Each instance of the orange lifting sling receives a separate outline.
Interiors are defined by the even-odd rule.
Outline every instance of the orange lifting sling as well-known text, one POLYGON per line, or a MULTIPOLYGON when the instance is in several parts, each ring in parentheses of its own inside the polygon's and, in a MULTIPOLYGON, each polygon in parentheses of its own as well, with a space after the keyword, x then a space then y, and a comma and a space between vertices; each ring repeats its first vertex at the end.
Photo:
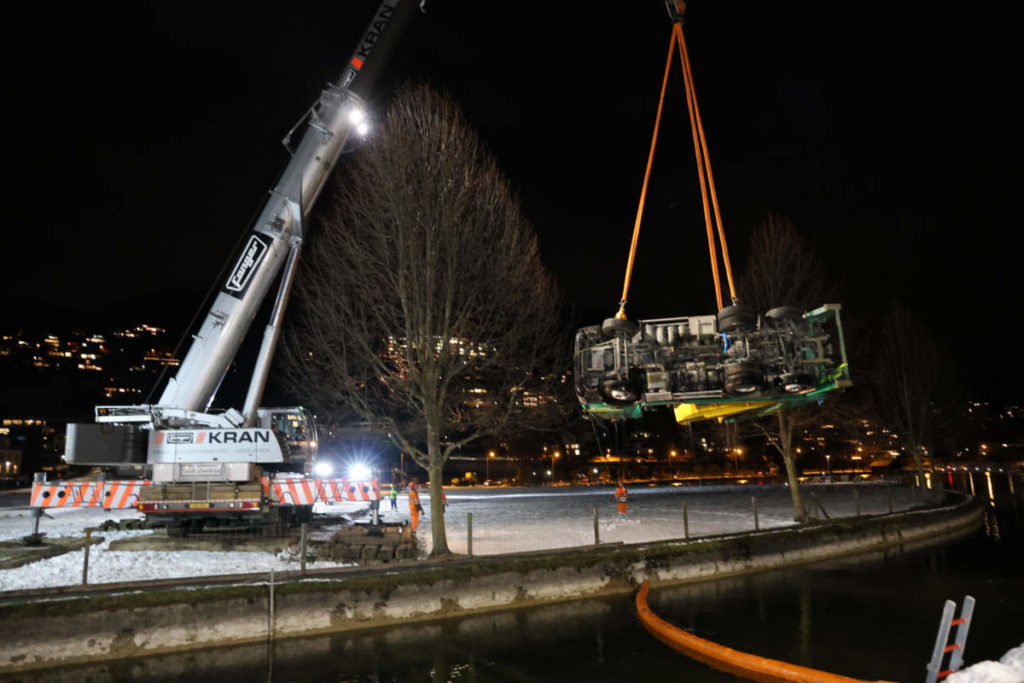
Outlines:
POLYGON ((622 294, 615 318, 626 319, 625 311, 649 180, 656 146, 669 74, 671 67, 673 50, 678 48, 683 73, 686 97, 699 176, 714 286, 718 310, 723 308, 723 302, 715 236, 715 227, 712 223, 712 208, 722 253, 731 302, 735 304, 738 300, 706 141, 696 97, 688 54, 682 29, 682 21, 677 19, 673 22, 667 59, 661 89, 650 149, 641 191, 628 258, 622 294))

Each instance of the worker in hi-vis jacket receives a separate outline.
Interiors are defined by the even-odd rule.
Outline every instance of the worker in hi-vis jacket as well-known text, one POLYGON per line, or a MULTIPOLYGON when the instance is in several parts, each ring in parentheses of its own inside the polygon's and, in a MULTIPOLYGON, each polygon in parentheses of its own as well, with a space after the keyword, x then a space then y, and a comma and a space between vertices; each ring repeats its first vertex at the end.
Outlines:
POLYGON ((627 491, 623 482, 620 481, 615 491, 615 498, 618 512, 620 516, 625 516, 627 511, 627 491))
POLYGON ((420 499, 418 491, 418 484, 416 480, 412 480, 409 485, 409 491, 408 495, 409 503, 409 508, 411 520, 411 527, 412 531, 416 531, 418 527, 420 513, 423 511, 420 503, 420 499))

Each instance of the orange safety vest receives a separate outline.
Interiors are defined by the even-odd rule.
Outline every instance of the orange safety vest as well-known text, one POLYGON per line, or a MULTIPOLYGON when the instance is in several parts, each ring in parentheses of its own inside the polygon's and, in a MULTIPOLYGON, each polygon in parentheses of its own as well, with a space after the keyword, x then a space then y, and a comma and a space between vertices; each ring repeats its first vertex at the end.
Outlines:
POLYGON ((625 487, 619 486, 615 492, 615 496, 616 502, 624 503, 627 502, 627 491, 625 487))

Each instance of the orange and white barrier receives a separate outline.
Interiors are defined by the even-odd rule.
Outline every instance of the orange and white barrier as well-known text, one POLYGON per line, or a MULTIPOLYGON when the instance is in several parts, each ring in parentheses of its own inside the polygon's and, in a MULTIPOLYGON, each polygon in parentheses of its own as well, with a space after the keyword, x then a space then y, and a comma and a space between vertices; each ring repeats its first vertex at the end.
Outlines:
MULTIPOLYGON (((105 481, 71 482, 43 482, 34 484, 29 506, 36 508, 62 508, 99 507, 106 509, 136 508, 141 488, 153 485, 150 480, 110 480, 105 481)), ((376 480, 354 481, 343 479, 301 478, 303 477, 273 479, 264 476, 261 481, 264 496, 275 504, 284 506, 299 505, 312 505, 316 503, 369 502, 380 499, 379 487, 376 480)))
POLYGON ((264 494, 278 505, 311 505, 317 503, 358 502, 369 502, 380 498, 378 486, 376 480, 364 481, 351 481, 346 479, 324 478, 310 479, 297 477, 282 479, 263 479, 264 494))
POLYGON ((117 509, 132 508, 137 505, 139 494, 142 488, 152 484, 147 480, 113 480, 107 481, 72 482, 37 482, 33 486, 29 507, 40 508, 62 508, 101 507, 105 509, 117 509))
POLYGON ((652 612, 647 604, 648 582, 645 578, 636 596, 636 608, 642 624, 653 636, 670 647, 713 668, 745 678, 761 682, 810 683, 865 683, 864 681, 738 651, 698 637, 663 620, 652 612))

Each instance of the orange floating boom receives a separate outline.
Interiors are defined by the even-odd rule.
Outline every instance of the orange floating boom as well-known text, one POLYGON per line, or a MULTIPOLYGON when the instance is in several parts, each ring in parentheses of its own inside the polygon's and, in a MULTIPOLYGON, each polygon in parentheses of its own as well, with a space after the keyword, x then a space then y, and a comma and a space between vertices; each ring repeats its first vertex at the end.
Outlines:
POLYGON ((646 603, 649 587, 646 578, 635 596, 637 612, 643 626, 656 638, 668 646, 716 669, 748 679, 768 683, 789 682, 804 683, 866 683, 865 681, 763 657, 735 650, 698 637, 663 620, 652 612, 646 603))

